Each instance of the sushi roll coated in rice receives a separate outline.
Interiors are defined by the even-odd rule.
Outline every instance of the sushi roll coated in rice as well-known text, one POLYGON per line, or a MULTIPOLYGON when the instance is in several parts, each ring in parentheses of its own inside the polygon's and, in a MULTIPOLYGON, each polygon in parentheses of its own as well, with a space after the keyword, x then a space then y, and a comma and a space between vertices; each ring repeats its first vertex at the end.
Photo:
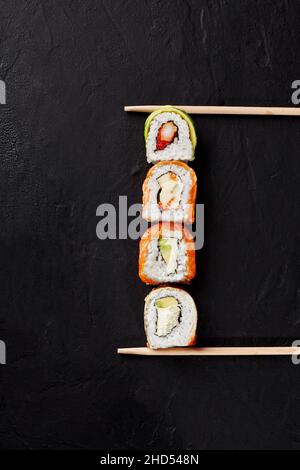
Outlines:
POLYGON ((149 228, 143 235, 140 241, 139 266, 139 276, 141 280, 147 284, 174 283, 188 283, 194 278, 196 271, 194 241, 190 232, 180 224, 168 223, 159 223, 149 228))
POLYGON ((154 165, 148 172, 143 185, 143 210, 142 215, 144 219, 150 222, 166 221, 183 222, 191 223, 194 222, 194 215, 197 186, 197 178, 195 173, 189 166, 182 162, 174 161, 168 162, 160 162, 154 165))
POLYGON ((163 287, 152 290, 150 294, 145 299, 144 323, 147 339, 147 345, 152 349, 192 346, 196 341, 197 313, 196 307, 192 298, 188 293, 181 289, 169 287, 163 287))
POLYGON ((147 161, 151 163, 159 161, 177 160, 190 161, 194 159, 194 153, 197 141, 195 128, 192 120, 184 111, 170 106, 166 106, 153 112, 147 119, 145 123, 144 134, 146 145, 146 151, 147 161))

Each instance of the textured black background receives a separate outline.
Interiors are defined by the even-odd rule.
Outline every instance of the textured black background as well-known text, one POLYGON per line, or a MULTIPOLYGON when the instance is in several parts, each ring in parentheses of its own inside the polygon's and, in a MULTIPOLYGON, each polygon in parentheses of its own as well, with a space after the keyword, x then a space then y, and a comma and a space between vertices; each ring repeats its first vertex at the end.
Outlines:
MULTIPOLYGON (((130 203, 141 201, 141 185, 147 170, 143 138, 144 114, 124 114, 123 104, 162 104, 291 105, 291 82, 300 78, 300 1, 213 1, 27 0, 0 1, 0 79, 7 81, 7 106, 0 106, 1 223, 0 336, 7 344, 7 366, 0 366, 0 448, 117 449, 184 448, 201 449, 300 448, 300 367, 292 366, 290 358, 137 358, 116 356, 116 347, 144 345, 143 298, 149 290, 137 277, 138 242, 134 241, 99 241, 96 236, 96 207, 103 202, 117 203, 119 194, 127 195, 130 203)), ((299 120, 295 118, 223 117, 195 117, 199 140, 194 168, 199 176, 199 201, 205 204, 205 247, 198 255, 198 277, 189 289, 196 301, 200 314, 199 344, 290 344, 292 338, 300 338, 299 265, 299 120)))

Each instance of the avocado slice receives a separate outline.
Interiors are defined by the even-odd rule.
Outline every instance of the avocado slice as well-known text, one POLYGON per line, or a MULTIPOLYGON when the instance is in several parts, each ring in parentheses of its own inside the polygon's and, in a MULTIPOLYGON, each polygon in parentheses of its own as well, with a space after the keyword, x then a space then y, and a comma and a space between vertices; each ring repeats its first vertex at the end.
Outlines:
POLYGON ((160 238, 158 242, 160 251, 164 260, 166 264, 167 273, 170 274, 175 272, 177 266, 178 246, 178 242, 176 238, 160 238))
POLYGON ((169 334, 178 324, 180 315, 180 307, 177 300, 173 297, 169 296, 171 297, 166 297, 156 300, 155 304, 157 311, 156 336, 165 336, 169 334))
POLYGON ((178 306, 178 302, 175 297, 167 296, 169 297, 164 297, 156 300, 155 304, 157 308, 163 308, 176 307, 178 306))
POLYGON ((164 112, 172 112, 176 113, 182 117, 188 124, 190 132, 190 138, 192 143, 193 149, 194 151, 197 143, 197 139, 195 127, 193 121, 188 114, 183 111, 180 109, 171 106, 171 105, 167 105, 151 113, 146 120, 144 128, 144 137, 146 142, 147 140, 151 122, 156 116, 164 112))

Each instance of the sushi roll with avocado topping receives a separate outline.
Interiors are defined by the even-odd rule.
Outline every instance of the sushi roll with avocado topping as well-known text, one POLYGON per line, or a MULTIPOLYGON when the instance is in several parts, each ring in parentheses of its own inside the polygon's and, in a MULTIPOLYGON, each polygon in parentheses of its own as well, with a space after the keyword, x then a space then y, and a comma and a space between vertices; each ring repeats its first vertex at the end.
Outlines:
POLYGON ((147 284, 176 283, 189 283, 194 277, 196 272, 195 253, 194 241, 192 235, 187 228, 183 228, 182 224, 177 224, 164 222, 151 226, 143 235, 140 241, 139 266, 139 276, 141 280, 147 284))
POLYGON ((197 178, 195 173, 189 166, 182 162, 176 161, 160 162, 154 165, 148 172, 143 185, 143 210, 142 215, 144 219, 150 222, 166 221, 183 222, 192 223, 194 220, 194 215, 197 185, 197 178))
POLYGON ((170 287, 163 287, 152 290, 150 294, 145 299, 144 323, 147 339, 147 344, 149 348, 154 349, 191 346, 195 344, 196 340, 197 312, 195 304, 191 296, 182 289, 170 287))
POLYGON ((153 112, 147 119, 145 125, 144 134, 146 145, 146 151, 147 161, 151 163, 159 161, 179 160, 186 161, 190 161, 194 159, 194 154, 197 141, 195 128, 192 120, 184 111, 170 106, 166 106, 153 112))

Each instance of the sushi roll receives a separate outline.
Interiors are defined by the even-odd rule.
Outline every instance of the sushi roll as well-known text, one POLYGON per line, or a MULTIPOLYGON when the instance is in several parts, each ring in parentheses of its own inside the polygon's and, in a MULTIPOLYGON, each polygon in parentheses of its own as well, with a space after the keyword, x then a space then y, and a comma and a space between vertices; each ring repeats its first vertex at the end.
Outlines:
POLYGON ((170 287, 163 287, 152 290, 149 295, 145 298, 144 325, 147 338, 147 345, 152 349, 192 346, 196 341, 197 313, 195 304, 191 296, 182 289, 170 287))
POLYGON ((189 166, 182 162, 174 161, 168 162, 160 162, 154 165, 148 172, 143 185, 143 210, 142 215, 144 219, 150 222, 166 221, 183 222, 191 223, 194 222, 194 215, 197 186, 197 178, 195 173, 189 166))
POLYGON ((144 134, 146 145, 146 151, 147 161, 151 163, 159 161, 177 160, 190 161, 194 159, 194 153, 197 141, 196 133, 194 125, 190 117, 182 110, 169 106, 165 106, 149 115, 145 123, 144 134))
POLYGON ((139 276, 141 280, 147 284, 174 283, 188 283, 194 278, 196 271, 194 242, 193 237, 187 228, 183 228, 181 224, 167 223, 159 223, 149 228, 143 235, 140 241, 139 266, 139 276))

